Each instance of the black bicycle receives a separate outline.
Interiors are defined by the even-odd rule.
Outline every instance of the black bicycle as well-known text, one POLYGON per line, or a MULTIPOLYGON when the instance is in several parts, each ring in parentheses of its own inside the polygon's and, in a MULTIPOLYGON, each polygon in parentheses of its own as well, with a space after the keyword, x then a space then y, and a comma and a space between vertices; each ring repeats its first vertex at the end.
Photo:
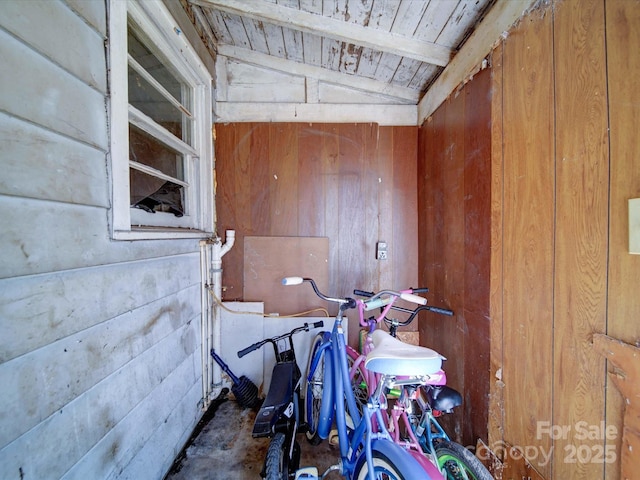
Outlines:
POLYGON ((286 480, 294 478, 300 462, 300 447, 296 439, 300 422, 300 395, 301 373, 296 361, 294 346, 292 337, 297 333, 323 327, 323 320, 311 325, 307 323, 284 334, 262 340, 238 352, 240 358, 270 342, 273 346, 276 360, 267 395, 256 417, 252 433, 253 438, 271 437, 261 476, 269 480, 286 480))

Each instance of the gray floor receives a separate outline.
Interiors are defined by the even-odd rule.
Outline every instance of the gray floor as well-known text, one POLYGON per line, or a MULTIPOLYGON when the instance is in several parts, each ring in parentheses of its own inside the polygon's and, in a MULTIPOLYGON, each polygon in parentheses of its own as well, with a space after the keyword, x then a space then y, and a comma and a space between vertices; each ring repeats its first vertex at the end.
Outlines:
MULTIPOLYGON (((256 411, 249 409, 242 409, 230 394, 226 399, 221 398, 217 399, 198 427, 187 447, 177 459, 165 480, 259 480, 261 471, 269 442, 268 438, 254 439, 251 434, 256 411)), ((301 447, 301 466, 316 466, 321 474, 330 466, 337 462, 339 454, 336 446, 331 445, 326 441, 317 446, 310 445, 303 434, 298 434, 298 441, 301 447)), ((343 478, 338 472, 332 472, 325 478, 330 479, 343 478)))

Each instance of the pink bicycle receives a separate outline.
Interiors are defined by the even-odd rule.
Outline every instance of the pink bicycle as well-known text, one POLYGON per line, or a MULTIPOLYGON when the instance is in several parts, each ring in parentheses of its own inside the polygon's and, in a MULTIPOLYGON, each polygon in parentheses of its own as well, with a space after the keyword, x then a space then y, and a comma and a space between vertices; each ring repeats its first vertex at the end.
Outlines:
MULTIPOLYGON (((397 348, 406 351, 407 345, 395 338, 398 327, 410 324, 420 311, 430 311, 449 316, 453 315, 452 311, 443 308, 421 305, 414 309, 408 309, 394 304, 399 297, 381 292, 377 294, 356 289, 353 294, 369 298, 368 302, 358 302, 359 323, 367 331, 360 353, 350 347, 346 347, 349 356, 351 384, 358 402, 363 405, 379 385, 380 380, 386 383, 382 387, 391 401, 391 406, 386 405, 384 419, 387 428, 394 442, 404 447, 414 456, 423 455, 438 468, 446 479, 464 479, 491 480, 492 476, 480 461, 467 449, 450 439, 435 417, 445 413, 450 413, 463 402, 460 393, 446 385, 446 373, 441 369, 431 374, 415 376, 421 372, 406 371, 407 377, 382 376, 369 370, 377 358, 375 351, 393 352, 397 348), (404 321, 387 318, 391 310, 402 312, 410 316, 404 321), (380 315, 367 317, 367 311, 380 307, 380 315), (378 328, 378 324, 383 321, 388 325, 390 334, 378 328)), ((400 292, 410 294, 425 293, 428 289, 411 289, 400 292)), ((445 360, 436 351, 433 356, 445 360)))

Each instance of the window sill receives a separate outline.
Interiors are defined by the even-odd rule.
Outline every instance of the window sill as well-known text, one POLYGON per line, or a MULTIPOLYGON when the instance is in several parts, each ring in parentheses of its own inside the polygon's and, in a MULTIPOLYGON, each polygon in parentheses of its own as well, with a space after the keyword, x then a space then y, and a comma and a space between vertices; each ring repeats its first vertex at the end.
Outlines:
POLYGON ((187 229, 170 229, 154 227, 136 227, 128 231, 114 231, 112 238, 115 240, 156 240, 179 239, 204 239, 212 236, 214 232, 207 232, 199 230, 187 229))

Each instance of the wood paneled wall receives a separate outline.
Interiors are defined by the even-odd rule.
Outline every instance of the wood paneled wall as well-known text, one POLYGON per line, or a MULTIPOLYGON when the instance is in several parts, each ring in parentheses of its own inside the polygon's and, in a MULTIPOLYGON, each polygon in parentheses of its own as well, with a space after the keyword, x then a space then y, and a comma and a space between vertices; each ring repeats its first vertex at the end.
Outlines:
MULTIPOLYGON (((329 238, 329 295, 350 295, 354 288, 377 290, 383 288, 399 289, 417 285, 417 182, 416 177, 417 127, 379 127, 374 124, 316 124, 238 123, 216 125, 217 230, 221 235, 227 229, 236 229, 236 246, 223 259, 224 300, 243 300, 243 236, 320 236, 329 238), (389 243, 389 260, 380 261, 374 257, 377 240, 383 240, 389 243)), ((350 329, 350 342, 356 342, 357 329, 350 329)), ((318 304, 300 306, 304 309, 319 306, 328 307, 319 300, 318 304)))
POLYGON ((459 92, 444 103, 421 127, 419 137, 418 188, 419 222, 419 278, 421 283, 430 285, 430 304, 451 308, 455 313, 455 317, 445 317, 430 313, 424 314, 420 322, 420 344, 431 346, 447 357, 445 368, 449 385, 463 393, 464 399, 463 408, 442 420, 448 424, 450 434, 465 445, 475 445, 477 437, 486 439, 489 384, 489 363, 490 341, 489 308, 490 214, 491 134, 490 70, 481 72, 459 92))
MULTIPOLYGON (((518 447, 543 478, 620 478, 621 398, 616 389, 607 387, 606 364, 592 347, 593 333, 606 332, 633 345, 640 337, 637 280, 640 276, 640 258, 627 254, 627 199, 640 196, 637 124, 640 101, 635 80, 640 72, 640 62, 635 54, 640 46, 640 5, 637 1, 565 0, 525 17, 494 52, 492 61, 493 79, 493 154, 492 190, 493 206, 491 319, 492 333, 490 447, 499 451, 505 442, 518 447), (617 433, 606 439, 603 423, 617 433)), ((526 472, 508 464, 503 478, 520 478, 526 472)))
POLYGON ((634 345, 640 337, 640 297, 637 293, 640 258, 627 253, 627 199, 640 196, 640 165, 637 126, 640 122, 638 86, 640 35, 640 2, 623 0, 557 1, 523 18, 493 51, 491 77, 481 73, 443 104, 419 130, 419 278, 433 287, 434 302, 448 304, 457 314, 452 323, 429 317, 420 323, 421 343, 433 345, 449 357, 446 366, 450 383, 465 392, 464 424, 455 421, 454 428, 465 442, 481 434, 487 420, 489 447, 502 458, 507 444, 520 449, 506 463, 502 479, 532 477, 517 459, 523 454, 542 478, 620 478, 622 399, 616 388, 609 388, 606 363, 592 348, 593 333, 603 332, 634 345), (473 160, 468 138, 481 131, 476 140, 488 157, 473 160), (480 400, 489 392, 489 419, 480 400), (491 361, 480 355, 490 345, 491 361))
MULTIPOLYGON (((640 121, 640 90, 637 85, 640 74, 640 56, 636 54, 640 48, 640 1, 607 0, 605 13, 606 19, 604 26, 606 32, 607 80, 609 131, 609 221, 607 262, 606 333, 610 336, 636 346, 640 341, 640 298, 638 285, 640 280, 640 256, 628 254, 628 212, 627 203, 629 198, 640 198, 640 136, 638 132, 640 121)), ((619 427, 624 401, 615 387, 608 380, 606 394, 606 422, 619 427)), ((617 463, 606 468, 608 479, 618 478, 617 463)), ((640 452, 627 452, 634 457, 631 461, 635 468, 640 464, 640 452)), ((616 440, 616 451, 620 453, 622 432, 619 428, 620 433, 616 440)))

